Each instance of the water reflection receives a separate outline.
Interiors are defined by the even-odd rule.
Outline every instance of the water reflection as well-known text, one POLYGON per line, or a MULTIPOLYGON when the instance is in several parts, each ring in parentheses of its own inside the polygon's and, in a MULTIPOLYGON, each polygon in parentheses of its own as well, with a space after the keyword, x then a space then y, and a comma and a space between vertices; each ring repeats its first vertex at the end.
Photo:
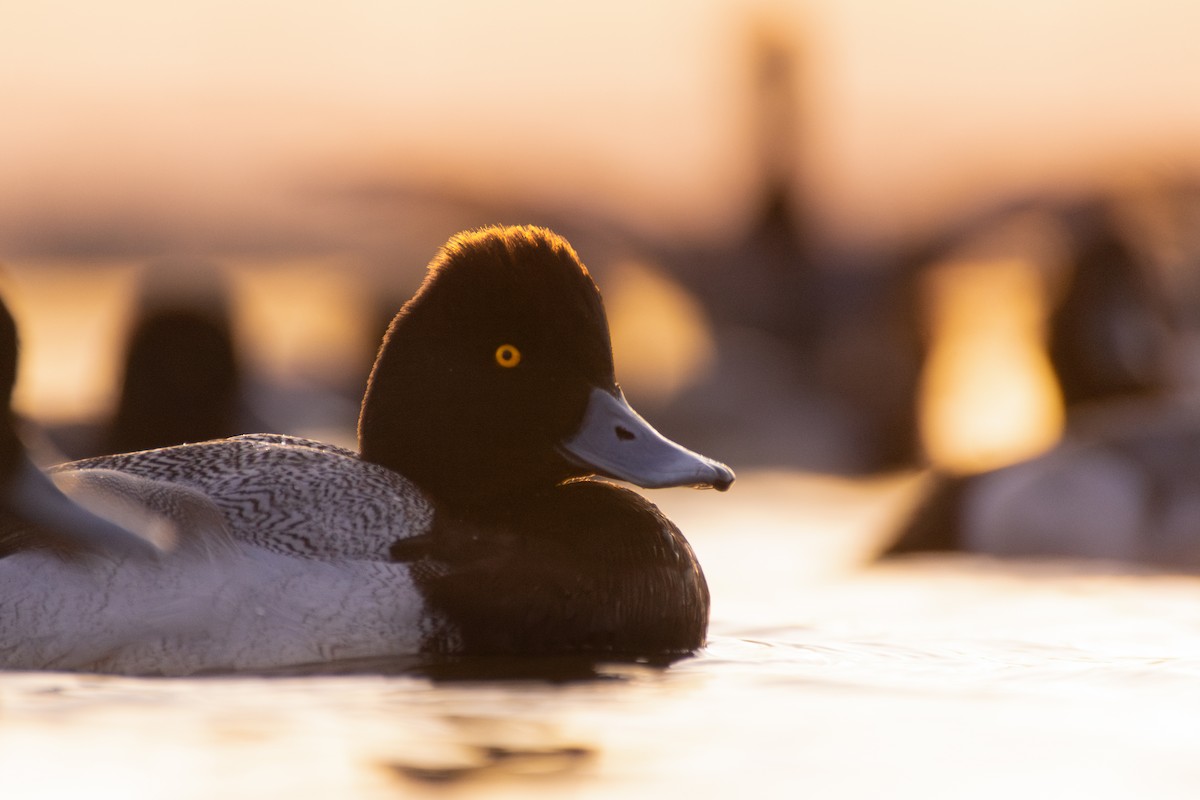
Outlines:
MULTIPOLYGON (((623 681, 665 670, 680 658, 624 658, 557 655, 532 657, 510 656, 491 656, 469 657, 420 655, 379 657, 295 665, 254 671, 250 674, 271 678, 304 676, 355 675, 424 677, 436 684, 495 682, 532 682, 552 685, 596 681, 623 681)), ((248 674, 221 671, 211 675, 248 674)))
POLYGON ((0 760, 8 789, 38 787, 38 796, 182 797, 276 795, 317 797, 348 793, 367 798, 463 791, 475 796, 651 796, 662 792, 716 798, 734 793, 789 794, 800 788, 822 796, 1016 796, 1058 785, 1064 795, 1187 797, 1194 785, 1200 651, 1195 644, 1194 581, 1069 568, 1019 568, 945 559, 866 573, 848 582, 798 585, 790 599, 810 611, 794 625, 763 627, 751 619, 722 623, 705 653, 664 670, 632 670, 619 679, 567 683, 474 681, 446 683, 396 675, 150 680, 45 674, 8 674, 0 682, 0 760), (46 769, 48 753, 72 770, 46 769))
POLYGON ((792 795, 799 791, 822 796, 1012 797, 1045 792, 1099 798, 1192 796, 1198 773, 1193 756, 1200 745, 1200 622, 1194 607, 1200 580, 1104 564, 1009 562, 962 556, 921 559, 863 569, 917 484, 910 479, 867 486, 775 473, 743 476, 728 497, 668 491, 654 495, 692 538, 710 579, 716 603, 710 645, 700 654, 665 668, 643 665, 591 664, 592 675, 552 676, 412 673, 407 665, 353 664, 341 675, 222 676, 179 680, 40 673, 0 674, 0 767, 7 791, 44 797, 190 798, 271 796, 388 798, 396 796, 562 797, 792 795))
POLYGON ((518 723, 492 718, 468 716, 448 716, 446 721, 453 731, 456 747, 431 747, 425 752, 411 752, 384 763, 385 767, 401 777, 417 783, 438 785, 483 780, 493 782, 503 778, 542 779, 570 775, 583 769, 598 752, 591 746, 563 741, 561 733, 551 724, 531 722, 518 723))

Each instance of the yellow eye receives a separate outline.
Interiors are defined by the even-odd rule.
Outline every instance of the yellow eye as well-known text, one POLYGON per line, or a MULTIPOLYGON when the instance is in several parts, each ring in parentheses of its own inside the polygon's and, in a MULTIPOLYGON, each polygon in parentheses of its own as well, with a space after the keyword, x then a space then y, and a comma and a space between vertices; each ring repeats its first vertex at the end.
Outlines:
POLYGON ((505 368, 512 368, 517 366, 521 360, 521 354, 518 348, 510 344, 502 344, 495 352, 494 356, 497 364, 505 368))

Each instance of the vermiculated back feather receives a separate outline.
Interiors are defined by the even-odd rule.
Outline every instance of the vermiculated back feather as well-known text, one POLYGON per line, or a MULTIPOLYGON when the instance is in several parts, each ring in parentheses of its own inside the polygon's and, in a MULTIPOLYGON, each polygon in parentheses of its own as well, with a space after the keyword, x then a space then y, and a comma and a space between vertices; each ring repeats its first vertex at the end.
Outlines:
POLYGON ((361 460, 353 451, 297 437, 256 434, 215 441, 82 460, 55 467, 54 472, 108 469, 191 487, 209 496, 225 516, 233 538, 279 553, 322 560, 351 559, 389 561, 388 549, 399 539, 427 532, 432 519, 432 509, 413 483, 392 471, 361 460))

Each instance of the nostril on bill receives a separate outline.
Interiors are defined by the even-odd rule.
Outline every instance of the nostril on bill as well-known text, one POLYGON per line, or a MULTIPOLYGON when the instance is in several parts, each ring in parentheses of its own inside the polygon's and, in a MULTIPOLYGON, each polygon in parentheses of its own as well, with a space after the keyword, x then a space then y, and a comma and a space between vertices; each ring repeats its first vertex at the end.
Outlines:
POLYGON ((620 426, 616 426, 614 430, 618 439, 622 441, 629 441, 635 439, 636 435, 631 431, 624 427, 620 426))

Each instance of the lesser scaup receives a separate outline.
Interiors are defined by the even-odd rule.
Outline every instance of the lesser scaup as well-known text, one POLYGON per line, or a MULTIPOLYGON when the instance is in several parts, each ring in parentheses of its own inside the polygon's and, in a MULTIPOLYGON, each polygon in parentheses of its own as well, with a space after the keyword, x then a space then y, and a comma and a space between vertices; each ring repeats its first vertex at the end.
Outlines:
POLYGON ((235 335, 232 309, 221 271, 212 263, 192 260, 155 262, 145 266, 134 314, 125 343, 116 404, 110 419, 52 425, 44 431, 51 444, 63 454, 62 461, 212 440, 252 431, 276 431, 256 413, 256 386, 244 364, 235 335))
POLYGON ((1071 267, 1048 325, 1046 350, 1066 408, 1066 434, 1051 450, 1033 458, 978 474, 935 474, 930 493, 887 550, 887 555, 958 550, 1010 557, 1084 557, 1143 563, 1188 570, 1200 568, 1200 511, 1194 488, 1200 473, 1200 417, 1190 396, 1174 394, 1174 377, 1169 368, 1181 339, 1167 290, 1145 256, 1134 247, 1106 202, 1085 202, 1059 213, 1071 245, 1071 267))
POLYGON ((135 451, 221 438, 246 431, 240 424, 241 370, 232 332, 226 319, 207 308, 176 304, 145 308, 131 329, 117 407, 101 448, 91 454, 135 451))
POLYGON ((594 476, 616 478, 647 487, 690 485, 729 488, 732 470, 663 438, 628 406, 616 382, 606 318, 598 289, 568 243, 547 229, 499 226, 457 235, 436 256, 419 291, 392 320, 368 382, 359 421, 360 454, 292 436, 256 435, 75 462, 59 470, 79 474, 95 470, 197 493, 223 515, 223 528, 180 521, 181 547, 154 564, 124 562, 105 569, 69 566, 43 553, 22 552, 0 561, 0 588, 0 593, 19 592, 26 607, 19 624, 0 622, 0 648, 7 666, 179 674, 420 653, 462 655, 561 655, 676 657, 695 651, 705 642, 709 604, 708 587, 693 552, 679 530, 642 496, 594 476), (197 558, 193 539, 217 541, 197 558), (61 590, 76 598, 63 608, 61 590))

